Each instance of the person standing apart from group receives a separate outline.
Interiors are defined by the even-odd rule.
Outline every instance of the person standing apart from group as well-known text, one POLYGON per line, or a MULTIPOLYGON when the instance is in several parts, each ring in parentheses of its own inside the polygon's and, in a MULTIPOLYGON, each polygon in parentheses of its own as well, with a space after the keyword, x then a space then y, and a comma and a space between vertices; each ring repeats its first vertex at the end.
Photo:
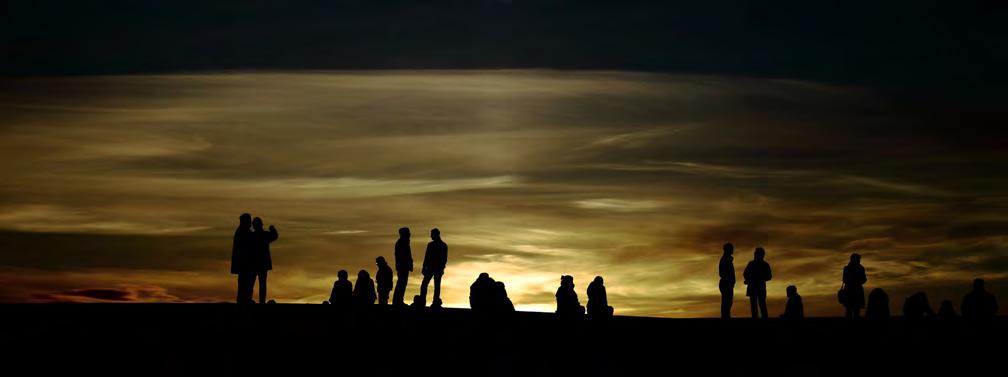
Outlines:
POLYGON ((842 279, 843 286, 841 294, 846 311, 846 318, 859 318, 861 309, 865 307, 865 303, 864 290, 863 286, 867 281, 865 269, 860 263, 860 255, 854 252, 850 257, 849 263, 843 268, 842 279))
POLYGON ((761 247, 757 247, 754 252, 754 259, 747 264, 743 274, 744 282, 747 286, 746 294, 750 299, 752 317, 756 318, 760 317, 765 319, 769 317, 766 305, 766 294, 767 296, 766 284, 772 277, 771 269, 768 263, 764 260, 765 256, 765 250, 761 247))

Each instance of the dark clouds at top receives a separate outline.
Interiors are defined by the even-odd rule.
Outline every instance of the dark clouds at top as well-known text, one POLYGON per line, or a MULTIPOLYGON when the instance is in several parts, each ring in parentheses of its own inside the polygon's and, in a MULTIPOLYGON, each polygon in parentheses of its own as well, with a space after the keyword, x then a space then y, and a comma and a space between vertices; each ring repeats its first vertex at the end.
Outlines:
POLYGON ((802 1, 754 2, 736 0, 691 2, 613 1, 454 1, 450 2, 374 1, 116 1, 88 2, 84 1, 6 1, 0 16, 0 74, 13 75, 150 73, 188 71, 268 69, 403 69, 536 68, 636 70, 783 78, 876 86, 911 94, 939 95, 952 90, 957 97, 996 95, 997 84, 1005 81, 1006 51, 1005 5, 998 1, 921 2, 802 1))

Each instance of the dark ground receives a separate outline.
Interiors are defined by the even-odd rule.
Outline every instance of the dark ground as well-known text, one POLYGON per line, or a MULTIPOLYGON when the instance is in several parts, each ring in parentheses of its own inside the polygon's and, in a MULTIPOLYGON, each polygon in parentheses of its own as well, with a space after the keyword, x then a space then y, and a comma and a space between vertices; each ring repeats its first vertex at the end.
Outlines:
POLYGON ((40 375, 218 375, 518 375, 541 376, 566 375, 772 375, 776 376, 949 375, 997 375, 1002 371, 1007 320, 1003 318, 987 323, 933 320, 849 321, 831 318, 813 318, 801 322, 703 319, 673 319, 618 317, 606 322, 561 322, 549 313, 518 313, 510 320, 479 320, 469 310, 449 309, 438 312, 393 311, 377 308, 368 315, 339 316, 331 306, 288 304, 257 306, 241 310, 234 304, 17 304, 0 306, 5 323, 0 333, 6 367, 40 375))

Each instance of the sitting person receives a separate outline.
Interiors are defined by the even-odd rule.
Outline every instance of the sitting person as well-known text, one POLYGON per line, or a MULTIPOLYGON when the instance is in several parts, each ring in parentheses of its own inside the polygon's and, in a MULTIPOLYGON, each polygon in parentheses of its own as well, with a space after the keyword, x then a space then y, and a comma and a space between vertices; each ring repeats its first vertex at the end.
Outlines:
POLYGON ((591 284, 590 283, 587 289, 588 302, 587 303, 587 314, 589 318, 598 319, 611 317, 613 314, 613 307, 608 305, 606 289, 602 277, 596 276, 591 284))
POLYGON ((581 306, 578 300, 577 295, 574 289, 575 287, 573 277, 569 275, 563 275, 561 278, 561 283, 555 295, 557 304, 556 313, 562 317, 578 317, 584 315, 585 311, 584 306, 581 306))
POLYGON ((494 299, 495 297, 494 307, 498 314, 502 314, 513 313, 515 310, 514 306, 507 294, 505 284, 499 281, 494 283, 494 299))
POLYGON ((348 273, 344 270, 340 270, 338 273, 338 280, 334 283, 330 297, 328 301, 331 305, 342 307, 348 307, 351 305, 353 288, 351 283, 348 279, 348 273))
POLYGON ((866 307, 865 318, 870 320, 889 319, 890 317, 889 298, 885 291, 880 288, 875 288, 869 293, 866 307))
POLYGON ((470 294, 469 298, 470 302, 470 306, 473 311, 477 313, 486 313, 491 311, 493 302, 492 298, 495 282, 486 272, 482 272, 470 287, 470 294))
POLYGON ((906 299, 904 303, 903 312, 904 319, 919 319, 927 317, 933 317, 934 313, 929 303, 926 293, 922 292, 917 292, 906 299))
POLYGON ((787 300, 784 313, 780 317, 784 319, 803 319, 804 317, 803 305, 801 296, 797 293, 797 289, 795 285, 791 285, 786 288, 787 300))
POLYGON ((356 283, 353 290, 353 302, 356 308, 363 310, 369 310, 374 304, 377 299, 374 283, 369 274, 366 270, 360 270, 358 276, 356 283))

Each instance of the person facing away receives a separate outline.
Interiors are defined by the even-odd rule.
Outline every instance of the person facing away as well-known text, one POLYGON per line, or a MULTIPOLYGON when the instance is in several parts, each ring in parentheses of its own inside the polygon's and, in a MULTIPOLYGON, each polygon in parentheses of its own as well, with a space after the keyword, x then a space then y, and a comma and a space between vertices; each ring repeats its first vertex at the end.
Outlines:
POLYGON ((562 317, 574 317, 582 315, 585 313, 585 308, 579 304, 577 295, 574 289, 575 285, 572 276, 568 275, 563 275, 560 282, 560 286, 555 294, 557 305, 556 313, 562 317))
POLYGON ((771 269, 768 263, 764 260, 765 254, 765 250, 761 247, 757 247, 754 252, 754 259, 748 263, 743 273, 744 282, 747 286, 746 295, 750 298, 752 318, 758 318, 758 313, 763 319, 768 317, 766 305, 766 282, 772 279, 771 269))
POLYGON ((613 314, 613 308, 608 305, 606 290, 602 276, 596 276, 587 288, 587 294, 588 298, 587 307, 587 314, 589 318, 598 318, 598 319, 611 317, 613 314))
POLYGON ((721 295, 721 318, 729 319, 733 300, 734 287, 736 282, 732 255, 734 248, 732 243, 725 243, 723 246, 723 254, 719 262, 719 288, 721 295))
POLYGON ((966 294, 962 302, 960 309, 964 318, 975 320, 986 320, 995 318, 998 312, 998 308, 996 300, 993 294, 985 290, 985 283, 983 279, 978 278, 973 281, 973 290, 966 294))
POLYGON ((801 296, 798 294, 796 286, 791 285, 786 288, 787 300, 784 313, 781 316, 781 318, 788 319, 804 319, 804 314, 803 305, 801 296))
POLYGON ((397 277, 394 294, 392 299, 393 305, 404 305, 404 297, 409 275, 414 270, 413 261, 410 246, 410 231, 408 227, 403 227, 398 230, 399 238, 395 244, 394 250, 395 266, 397 277))
POLYGON ((360 270, 358 274, 357 280, 354 286, 352 295, 354 304, 358 309, 366 310, 371 308, 374 304, 376 300, 375 286, 369 274, 366 270, 360 270))
POLYGON ((958 315, 955 310, 953 302, 950 300, 943 300, 940 304, 939 309, 936 316, 941 319, 954 319, 958 317, 958 315))
POLYGON ((473 311, 479 313, 490 312, 494 304, 493 295, 495 288, 495 281, 490 277, 488 273, 482 272, 470 286, 470 294, 469 298, 470 302, 470 306, 473 311))
POLYGON ((880 288, 875 288, 868 294, 867 304, 865 314, 865 318, 870 320, 889 319, 890 317, 889 298, 885 291, 880 288))
POLYGON ((380 256, 376 258, 377 269, 375 277, 377 286, 378 300, 379 305, 388 305, 389 295, 392 289, 392 270, 386 261, 384 257, 380 256))
POLYGON ((918 292, 906 298, 903 308, 903 317, 909 319, 917 319, 934 316, 934 312, 930 306, 929 301, 925 292, 918 292))
POLYGON ((348 279, 348 273, 345 269, 338 272, 338 279, 334 283, 329 300, 329 304, 343 308, 347 308, 351 305, 352 301, 353 288, 352 284, 348 279))
POLYGON ((861 309, 865 307, 865 302, 863 285, 865 284, 867 279, 864 267, 860 263, 860 255, 854 252, 850 257, 850 261, 843 269, 842 277, 843 289, 843 304, 846 309, 846 318, 859 318, 861 309))
POLYGON ((431 307, 441 307, 440 293, 441 281, 446 266, 447 258, 447 244, 441 240, 439 229, 433 228, 430 233, 432 241, 428 243, 422 267, 422 272, 423 278, 420 289, 421 304, 425 305, 426 301, 428 285, 433 278, 434 281, 434 290, 432 303, 431 307))
POLYGON ((238 275, 236 302, 240 304, 244 304, 251 301, 252 289, 256 273, 251 263, 252 255, 252 234, 251 229, 252 217, 249 213, 244 213, 239 216, 239 224, 234 233, 233 240, 230 273, 238 275))
POLYGON ((270 248, 270 244, 278 239, 278 232, 274 226, 270 225, 268 231, 263 229, 264 224, 261 218, 256 217, 252 220, 253 234, 253 249, 255 250, 252 263, 255 267, 255 275, 259 280, 259 304, 265 304, 267 295, 267 272, 272 269, 272 264, 270 248))
POLYGON ((505 314, 514 312, 515 310, 513 302, 509 299, 504 282, 499 281, 494 282, 494 307, 497 312, 505 314))

